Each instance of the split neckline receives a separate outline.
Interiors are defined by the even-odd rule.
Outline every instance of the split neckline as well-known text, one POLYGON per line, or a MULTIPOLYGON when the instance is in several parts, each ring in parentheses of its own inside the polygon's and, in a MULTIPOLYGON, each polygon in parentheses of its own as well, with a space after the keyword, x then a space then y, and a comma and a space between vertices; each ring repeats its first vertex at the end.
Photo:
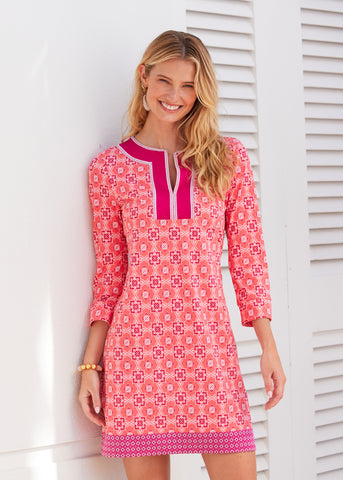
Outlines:
MULTIPOLYGON (((143 144, 133 136, 129 137, 139 146, 147 150, 154 151, 163 152, 168 154, 168 151, 165 149, 163 149, 152 147, 147 146, 143 144)), ((178 150, 170 154, 173 156, 178 155, 181 151, 182 150, 178 150)))

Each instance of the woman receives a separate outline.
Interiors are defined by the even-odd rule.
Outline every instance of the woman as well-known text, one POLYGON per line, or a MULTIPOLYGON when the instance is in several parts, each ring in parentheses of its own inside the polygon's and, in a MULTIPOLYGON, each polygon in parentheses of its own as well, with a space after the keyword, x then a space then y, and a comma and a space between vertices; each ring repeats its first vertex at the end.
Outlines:
POLYGON ((202 453, 211 480, 256 478, 255 445, 247 396, 238 362, 236 347, 224 294, 220 267, 224 235, 228 238, 229 265, 244 326, 254 327, 262 348, 261 369, 269 399, 265 408, 273 408, 283 396, 285 377, 270 326, 271 312, 268 272, 253 176, 246 150, 238 139, 219 137, 217 119, 217 86, 209 52, 197 37, 183 32, 167 31, 156 38, 148 47, 136 71, 135 87, 129 110, 130 131, 123 142, 97 155, 89 168, 90 194, 94 217, 94 239, 97 262, 90 319, 91 331, 83 362, 98 365, 103 354, 104 372, 83 367, 79 399, 87 418, 102 427, 102 456, 123 457, 128 480, 164 480, 169 478, 169 453, 202 453))

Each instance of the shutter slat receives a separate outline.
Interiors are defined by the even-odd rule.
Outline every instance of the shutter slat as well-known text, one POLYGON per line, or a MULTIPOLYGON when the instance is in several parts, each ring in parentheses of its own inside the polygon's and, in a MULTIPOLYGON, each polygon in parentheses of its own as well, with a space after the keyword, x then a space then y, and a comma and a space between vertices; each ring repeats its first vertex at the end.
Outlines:
POLYGON ((335 455, 328 457, 317 459, 317 473, 326 472, 331 470, 333 472, 338 473, 337 477, 337 480, 339 480, 342 478, 341 476, 343 472, 343 453, 335 455), (339 468, 341 471, 341 473, 336 472, 339 468))
POLYGON ((332 213, 323 215, 319 214, 314 214, 310 216, 310 227, 315 229, 322 228, 338 228, 343 227, 343 213, 339 212, 340 213, 332 213))
POLYGON ((228 50, 220 47, 216 48, 207 47, 211 56, 212 60, 215 64, 228 65, 248 67, 254 67, 254 62, 253 57, 251 51, 248 51, 240 49, 235 50, 231 49, 228 55, 228 50))
POLYGON ((330 58, 342 58, 342 52, 341 54, 342 46, 340 43, 329 43, 319 42, 308 40, 303 40, 303 56, 312 56, 330 58))
POLYGON ((309 197, 342 197, 343 187, 342 182, 331 182, 323 181, 321 182, 309 182, 308 187, 308 193, 309 197))
POLYGON ((215 67, 216 77, 218 81, 221 81, 247 83, 254 84, 255 80, 252 70, 250 68, 237 66, 225 65, 218 65, 215 67))
POLYGON ((326 168, 322 166, 307 166, 307 172, 308 180, 316 182, 325 181, 343 181, 343 166, 326 166, 326 168))
POLYGON ((257 406, 259 407, 252 407, 250 408, 251 416, 252 420, 254 423, 266 421, 267 417, 266 411, 262 405, 257 406))
POLYGON ((342 388, 343 382, 343 377, 341 374, 340 376, 324 378, 325 379, 319 379, 315 381, 315 394, 319 394, 331 392, 338 392, 343 389, 342 388))
POLYGON ((320 411, 324 409, 331 408, 340 407, 343 403, 343 391, 338 391, 340 392, 333 392, 319 395, 315 397, 315 409, 316 411, 320 411))
POLYGON ((218 111, 219 115, 244 116, 252 116, 252 117, 256 116, 256 109, 253 101, 249 100, 241 99, 220 99, 218 105, 218 111))
POLYGON ((263 379, 260 374, 248 374, 244 379, 244 381, 246 389, 252 390, 253 389, 260 389, 264 388, 264 384, 263 379))
POLYGON ((327 165, 329 166, 342 165, 342 153, 339 151, 326 151, 323 156, 323 153, 319 151, 309 151, 307 154, 307 165, 319 165, 323 166, 327 165))
POLYGON ((220 98, 224 98, 231 99, 229 98, 242 99, 246 99, 253 100, 257 97, 253 87, 249 84, 235 83, 222 82, 218 82, 218 89, 220 98))
POLYGON ((339 453, 343 451, 343 438, 336 438, 338 439, 329 440, 325 442, 321 442, 317 444, 316 449, 317 458, 323 457, 334 454, 339 453))
POLYGON ((312 40, 326 42, 343 43, 343 37, 342 28, 336 28, 324 27, 326 26, 321 27, 303 24, 302 31, 303 39, 308 40, 312 40))
POLYGON ((315 372, 314 376, 315 380, 320 379, 338 376, 343 374, 343 359, 339 359, 341 360, 332 361, 318 364, 316 364, 315 368, 315 372))
POLYGON ((335 345, 331 345, 326 348, 317 348, 314 350, 314 354, 313 358, 314 360, 314 364, 324 362, 339 360, 343 358, 343 344, 338 344, 340 345, 333 344, 335 345))
MULTIPOLYGON (((306 56, 303 61, 304 67, 304 72, 316 72, 336 74, 343 74, 343 62, 341 59, 337 59, 321 57, 314 57, 306 56)), ((343 48, 343 44, 341 47, 343 48)))
POLYGON ((343 15, 336 12, 321 12, 320 17, 318 16, 318 12, 311 10, 304 10, 302 18, 302 23, 306 25, 316 25, 320 27, 326 26, 327 27, 336 27, 341 28, 343 24, 343 15))
POLYGON ((305 108, 305 114, 306 118, 316 118, 325 120, 326 119, 343 119, 343 106, 339 105, 317 104, 313 103, 311 104, 307 104, 305 108))
POLYGON ((343 330, 330 330, 328 331, 313 332, 313 345, 315 349, 320 347, 325 348, 330 350, 330 346, 343 344, 343 330))
POLYGON ((304 94, 305 102, 307 103, 326 104, 343 105, 343 90, 337 90, 309 88, 306 88, 304 94))
MULTIPOLYGON (((306 122, 306 128, 307 134, 330 135, 341 135, 343 132, 343 121, 339 120, 328 120, 307 119, 306 122)), ((343 110, 343 105, 342 108, 343 110)))
MULTIPOLYGON (((315 420, 315 426, 318 427, 323 426, 327 424, 334 424, 338 422, 343 422, 343 407, 339 407, 337 408, 322 410, 321 412, 317 412, 315 420)), ((342 440, 343 442, 343 438, 342 436, 342 440)))
POLYGON ((243 375, 246 375, 260 372, 259 363, 259 357, 249 356, 250 357, 241 358, 240 361, 240 368, 243 375))
POLYGON ((244 3, 236 1, 229 1, 203 0, 187 0, 187 11, 194 11, 206 13, 210 13, 215 12, 218 14, 222 14, 230 16, 234 16, 252 18, 252 10, 251 6, 248 2, 244 3))
POLYGON ((247 341, 245 342, 238 342, 237 345, 238 352, 241 359, 246 358, 255 357, 259 357, 261 354, 261 349, 257 341, 253 341, 249 342, 247 341))
POLYGON ((194 28, 189 28, 188 31, 193 34, 201 38, 204 43, 209 47, 232 49, 235 49, 251 51, 253 50, 253 41, 251 36, 243 33, 219 32, 209 30, 194 28))
POLYGON ((268 434, 267 433, 266 426, 265 422, 257 423, 254 426, 254 433, 255 439, 264 438, 266 438, 268 434))
POLYGON ((309 199, 308 205, 309 205, 308 209, 309 213, 324 213, 343 212, 343 198, 327 198, 315 198, 309 199))
POLYGON ((259 439, 255 442, 256 444, 256 450, 258 453, 260 455, 268 453, 268 445, 265 439, 259 439))
POLYGON ((247 392, 250 406, 264 405, 266 401, 266 395, 264 391, 260 390, 254 390, 247 392))
MULTIPOLYGON (((253 33, 251 20, 243 17, 236 17, 229 15, 224 15, 208 13, 204 13, 194 10, 188 12, 188 29, 203 29, 207 31, 212 30, 219 32, 245 33, 250 35, 253 33)), ((212 32, 208 33, 212 35, 212 32)))
POLYGON ((343 245, 339 244, 334 244, 328 245, 321 245, 317 246, 315 245, 311 245, 310 250, 310 256, 311 260, 319 261, 326 260, 338 260, 343 258, 343 245))
POLYGON ((327 11, 332 12, 343 13, 343 6, 341 1, 333 0, 301 0, 300 5, 301 3, 302 12, 306 12, 306 10, 310 10, 317 11, 319 13, 327 11))
POLYGON ((227 116, 219 116, 219 125, 221 131, 232 131, 235 129, 236 131, 253 133, 257 133, 257 128, 255 123, 251 117, 235 117, 231 118, 227 116))
POLYGON ((343 82, 343 75, 335 72, 333 73, 324 73, 308 71, 304 71, 304 86, 306 87, 325 88, 329 88, 338 89, 342 88, 343 82))
POLYGON ((331 150, 343 150, 343 136, 339 135, 333 136, 335 135, 314 135, 308 134, 306 137, 306 146, 308 150, 320 150, 324 151, 331 150))
POLYGON ((343 228, 329 229, 322 229, 320 230, 312 229, 310 234, 310 238, 312 247, 326 245, 338 245, 343 244, 343 228))

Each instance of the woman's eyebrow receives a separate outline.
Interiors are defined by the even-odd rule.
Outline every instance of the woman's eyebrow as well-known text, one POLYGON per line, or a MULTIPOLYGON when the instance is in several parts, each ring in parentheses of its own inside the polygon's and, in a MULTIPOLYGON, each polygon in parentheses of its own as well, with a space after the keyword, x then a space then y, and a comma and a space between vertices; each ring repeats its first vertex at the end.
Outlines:
MULTIPOLYGON (((157 77, 161 77, 169 80, 173 80, 171 78, 166 76, 162 74, 157 74, 157 77)), ((186 82, 182 82, 185 83, 190 84, 194 84, 194 82, 192 81, 184 81, 186 82)))

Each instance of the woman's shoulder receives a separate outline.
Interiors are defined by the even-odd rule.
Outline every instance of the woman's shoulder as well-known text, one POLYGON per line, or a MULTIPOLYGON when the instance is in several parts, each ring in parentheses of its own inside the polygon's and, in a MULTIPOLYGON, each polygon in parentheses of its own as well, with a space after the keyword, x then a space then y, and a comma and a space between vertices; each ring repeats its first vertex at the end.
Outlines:
POLYGON ((123 161, 125 156, 123 152, 120 148, 120 143, 119 143, 100 151, 94 156, 90 162, 89 169, 92 170, 95 168, 102 168, 111 166, 115 166, 119 162, 123 161))
POLYGON ((246 148, 242 142, 242 141, 234 137, 222 137, 223 141, 228 145, 229 150, 234 156, 234 161, 236 165, 236 171, 241 171, 240 164, 243 169, 247 169, 250 164, 250 160, 246 148))
POLYGON ((221 136, 222 140, 227 144, 229 148, 237 153, 246 152, 246 149, 242 142, 237 138, 235 137, 221 136))

